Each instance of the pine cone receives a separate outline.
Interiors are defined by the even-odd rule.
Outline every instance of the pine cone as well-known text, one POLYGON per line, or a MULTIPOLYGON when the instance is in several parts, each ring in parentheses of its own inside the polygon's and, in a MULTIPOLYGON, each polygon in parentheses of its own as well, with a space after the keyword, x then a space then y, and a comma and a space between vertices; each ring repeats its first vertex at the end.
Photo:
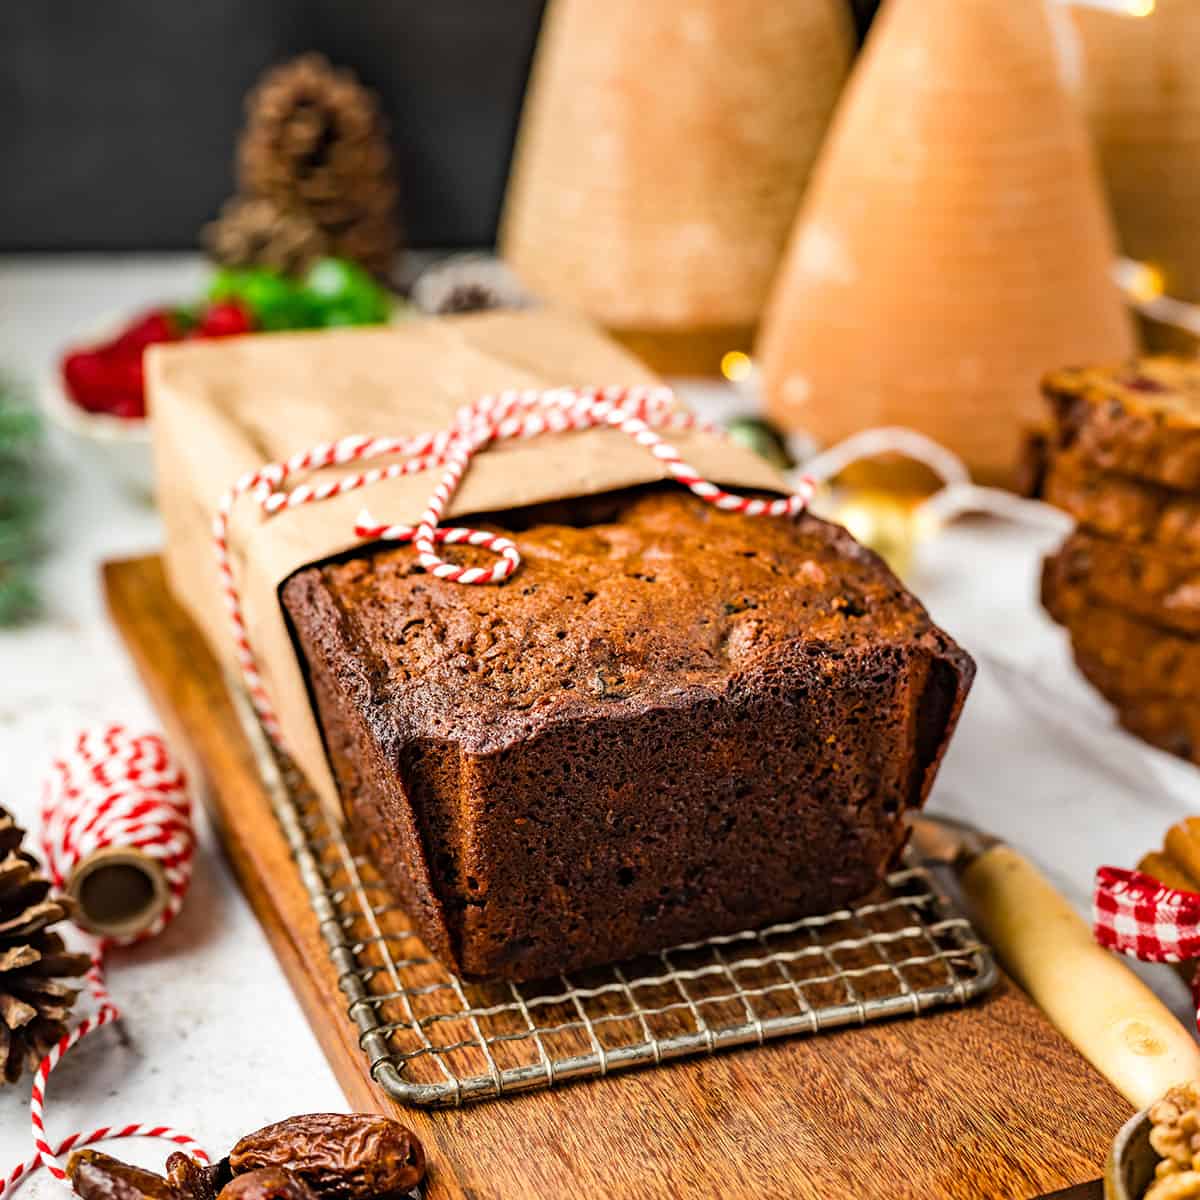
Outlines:
POLYGON ((247 99, 248 123, 239 146, 239 182, 244 193, 273 201, 281 210, 306 217, 326 236, 328 254, 353 259, 379 277, 386 277, 401 243, 396 207, 398 192, 386 128, 374 96, 347 72, 333 69, 324 57, 310 53, 268 72, 247 99))
POLYGON ((327 238, 309 218, 300 213, 283 211, 274 201, 264 198, 235 197, 225 204, 218 219, 204 228, 203 240, 211 256, 218 264, 229 267, 267 267, 286 274, 297 275, 303 273, 311 263, 329 253, 327 238))
POLYGON ((34 1070, 40 1060, 67 1031, 66 1020, 79 991, 60 980, 77 977, 88 969, 89 955, 67 953, 62 938, 49 928, 69 915, 72 903, 65 897, 51 896, 51 884, 38 870, 34 858, 20 848, 24 835, 8 813, 0 808, 0 1082, 15 1083, 24 1069, 34 1070))

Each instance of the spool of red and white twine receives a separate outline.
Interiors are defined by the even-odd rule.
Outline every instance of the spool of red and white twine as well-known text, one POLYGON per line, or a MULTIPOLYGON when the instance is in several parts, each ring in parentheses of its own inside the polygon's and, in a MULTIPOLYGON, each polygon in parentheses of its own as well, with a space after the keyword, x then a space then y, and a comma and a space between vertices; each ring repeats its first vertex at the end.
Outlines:
POLYGON ((489 394, 460 409, 449 429, 403 437, 356 435, 317 445, 282 462, 270 463, 242 477, 223 497, 213 527, 214 546, 239 664, 247 690, 262 724, 277 746, 283 747, 282 732, 247 636, 242 604, 229 553, 228 534, 233 508, 241 497, 251 494, 267 517, 292 508, 342 495, 387 479, 442 468, 441 475, 416 525, 380 523, 364 510, 355 525, 355 535, 364 540, 413 541, 420 567, 437 577, 462 584, 490 584, 505 581, 520 564, 519 548, 509 539, 482 530, 438 526, 472 458, 493 442, 601 427, 615 428, 642 446, 661 463, 670 476, 719 509, 757 516, 794 517, 806 508, 817 486, 807 475, 801 478, 793 495, 770 500, 737 496, 704 479, 657 431, 701 430, 716 435, 724 431, 675 406, 672 391, 658 386, 509 391, 489 394), (468 544, 495 552, 499 561, 488 568, 457 566, 436 554, 436 544, 468 544), (284 486, 297 475, 387 457, 396 461, 323 482, 303 482, 285 491, 284 486))
POLYGON ((93 940, 92 963, 85 978, 98 1010, 65 1036, 43 1060, 35 1073, 31 1099, 31 1122, 36 1154, 13 1169, 0 1185, 0 1195, 41 1165, 61 1181, 67 1177, 59 1157, 75 1148, 102 1140, 135 1136, 165 1139, 207 1163, 209 1155, 189 1136, 162 1124, 107 1126, 68 1136, 53 1147, 48 1143, 44 1120, 45 1093, 50 1074, 65 1054, 88 1034, 119 1019, 122 1015, 106 989, 102 963, 109 948, 140 942, 159 933, 178 913, 191 878, 195 842, 185 778, 161 737, 152 733, 132 735, 121 724, 108 724, 81 732, 52 764, 44 786, 42 809, 43 847, 47 867, 56 886, 65 890, 98 885, 104 869, 141 870, 154 881, 162 880, 161 899, 153 883, 143 919, 93 940))

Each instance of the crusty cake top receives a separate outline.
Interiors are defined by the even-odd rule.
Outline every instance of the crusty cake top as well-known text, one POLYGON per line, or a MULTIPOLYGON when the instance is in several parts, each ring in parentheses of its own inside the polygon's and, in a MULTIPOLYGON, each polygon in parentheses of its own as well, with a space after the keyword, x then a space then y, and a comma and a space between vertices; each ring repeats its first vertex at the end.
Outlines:
MULTIPOLYGON (((680 488, 670 487, 572 503, 569 524, 557 519, 564 505, 490 527, 512 532, 524 561, 504 585, 466 586, 436 579, 417 568, 411 546, 380 548, 300 573, 287 583, 283 598, 294 620, 335 620, 341 653, 356 658, 355 675, 401 727, 433 736, 455 736, 462 726, 546 719, 589 712, 627 712, 678 701, 694 687, 724 688, 758 667, 801 654, 817 680, 844 660, 934 637, 942 650, 954 646, 934 628, 922 606, 879 559, 841 528, 807 515, 794 520, 723 513, 680 488)), ((455 561, 484 565, 485 552, 454 546, 446 552, 455 561)))

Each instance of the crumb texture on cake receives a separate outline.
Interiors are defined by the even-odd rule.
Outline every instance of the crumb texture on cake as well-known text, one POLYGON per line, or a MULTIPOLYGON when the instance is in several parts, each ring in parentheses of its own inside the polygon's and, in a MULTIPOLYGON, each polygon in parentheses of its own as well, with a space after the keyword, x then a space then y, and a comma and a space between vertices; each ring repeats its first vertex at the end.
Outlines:
POLYGON ((1200 488, 1200 362, 1171 356, 1156 356, 1112 367, 1072 368, 1051 372, 1043 381, 1043 390, 1055 418, 1060 447, 1074 447, 1095 467, 1183 489, 1200 488))
POLYGON ((1078 449, 1065 449, 1057 453, 1049 467, 1044 488, 1044 500, 1068 513, 1082 526, 1123 542, 1147 542, 1169 550, 1179 550, 1200 555, 1200 497, 1150 482, 1101 470, 1087 461, 1078 449))
POLYGON ((1082 672, 1101 692, 1130 696, 1152 694, 1186 699, 1200 694, 1200 639, 1177 633, 1096 599, 1085 584, 1069 575, 1059 556, 1050 556, 1042 567, 1042 603, 1050 615, 1070 632, 1073 652, 1082 672))
POLYGON ((1076 529, 1054 555, 1052 569, 1064 585, 1081 590, 1097 600, 1171 631, 1193 635, 1200 634, 1200 555, 1168 553, 1152 545, 1120 542, 1082 529, 1076 529))
MULTIPOLYGON (((643 489, 491 518, 521 547, 522 567, 503 587, 465 587, 422 574, 409 547, 378 548, 297 573, 282 589, 347 812, 434 953, 467 974, 530 978, 836 906, 868 892, 895 858, 907 834, 901 815, 925 798, 970 683, 974 665, 877 558, 840 529, 810 516, 793 521, 726 514, 675 487, 643 489)), ((457 561, 483 563, 482 552, 454 548, 457 561)))

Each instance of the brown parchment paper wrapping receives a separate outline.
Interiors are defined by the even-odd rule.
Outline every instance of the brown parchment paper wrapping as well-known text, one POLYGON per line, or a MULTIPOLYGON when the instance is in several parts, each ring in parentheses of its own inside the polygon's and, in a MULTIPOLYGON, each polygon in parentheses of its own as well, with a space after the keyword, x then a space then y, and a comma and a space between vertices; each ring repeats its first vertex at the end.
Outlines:
MULTIPOLYGON (((655 382, 649 370, 579 318, 555 311, 535 310, 420 320, 385 329, 266 335, 153 347, 146 358, 159 503, 166 527, 166 564, 169 583, 222 660, 237 670, 213 553, 211 525, 221 497, 239 475, 324 442, 353 434, 408 435, 447 427, 459 407, 494 389, 655 382)), ((412 523, 422 512, 438 475, 428 471, 266 517, 249 496, 238 502, 228 539, 250 639, 291 754, 332 813, 341 811, 302 673, 279 601, 279 586, 297 570, 354 547, 354 518, 365 505, 381 520, 412 523)), ((620 432, 606 428, 496 444, 474 458, 446 516, 495 511, 650 482, 667 476, 655 458, 620 432)), ((773 469, 750 451, 712 435, 689 433, 670 438, 688 461, 707 477, 735 487, 778 490, 785 486, 773 469)))

